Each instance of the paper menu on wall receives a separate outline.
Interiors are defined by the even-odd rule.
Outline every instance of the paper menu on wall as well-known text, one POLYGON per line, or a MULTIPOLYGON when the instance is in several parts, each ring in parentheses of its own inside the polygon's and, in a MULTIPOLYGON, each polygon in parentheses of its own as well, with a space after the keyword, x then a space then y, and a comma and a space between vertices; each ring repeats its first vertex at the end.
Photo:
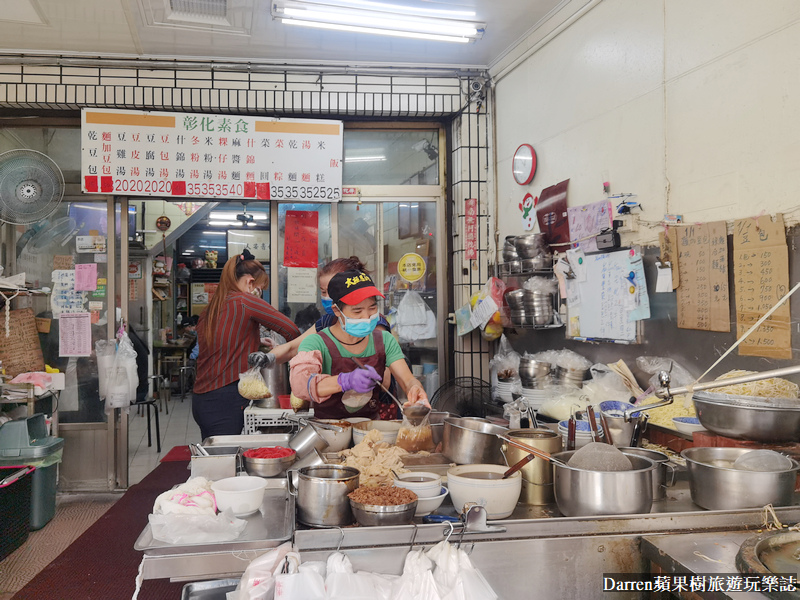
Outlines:
POLYGON ((91 356, 91 313, 85 312, 79 313, 66 313, 62 314, 59 323, 59 356, 63 357, 82 356, 91 356))
POLYGON ((570 239, 574 242, 585 252, 593 252, 598 250, 595 236, 603 230, 612 227, 612 207, 610 201, 605 200, 596 203, 568 208, 569 231, 570 239))
POLYGON ((677 253, 680 285, 677 289, 678 328, 725 332, 730 332, 730 318, 727 247, 727 227, 725 221, 720 221, 677 228, 677 253))
POLYGON ((75 291, 95 291, 97 288, 97 263, 87 263, 85 264, 79 264, 75 265, 75 291))
POLYGON ((85 312, 86 292, 75 291, 75 269, 69 270, 57 270, 52 272, 53 286, 50 301, 53 318, 58 319, 62 313, 85 312))
MULTIPOLYGON (((734 278, 736 309, 737 335, 741 336, 789 290, 788 253, 784 221, 779 214, 774 222, 768 216, 738 220, 734 223, 734 278)), ((740 355, 788 359, 792 358, 790 305, 787 301, 780 307, 755 331, 737 347, 740 355)))
MULTIPOLYGON (((577 282, 580 289, 579 324, 579 337, 605 340, 637 341, 637 320, 650 317, 650 307, 641 255, 638 251, 632 250, 587 255, 585 260, 587 277, 585 282, 577 282)), ((571 329, 573 336, 576 328, 572 324, 573 315, 570 313, 571 329)))

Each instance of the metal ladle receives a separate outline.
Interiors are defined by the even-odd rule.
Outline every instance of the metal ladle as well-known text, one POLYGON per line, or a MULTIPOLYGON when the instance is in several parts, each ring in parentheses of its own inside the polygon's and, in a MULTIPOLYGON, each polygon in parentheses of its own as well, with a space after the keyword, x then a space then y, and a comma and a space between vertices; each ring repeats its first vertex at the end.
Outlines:
MULTIPOLYGON (((419 425, 422 421, 431 411, 430 407, 420 404, 410 405, 406 407, 385 387, 381 381, 376 382, 380 387, 397 405, 400 409, 402 414, 407 418, 412 425, 419 425)), ((363 363, 355 357, 350 357, 359 368, 364 369, 366 368, 363 363)))

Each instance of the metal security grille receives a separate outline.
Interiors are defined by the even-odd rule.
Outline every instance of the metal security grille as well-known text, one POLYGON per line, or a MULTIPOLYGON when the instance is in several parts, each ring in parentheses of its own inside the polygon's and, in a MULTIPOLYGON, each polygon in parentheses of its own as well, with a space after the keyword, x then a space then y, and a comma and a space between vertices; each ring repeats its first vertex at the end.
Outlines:
MULTIPOLYGON (((451 312, 468 302, 472 294, 481 290, 490 275, 489 265, 493 257, 493 241, 491 233, 494 229, 488 186, 489 168, 489 148, 491 136, 491 122, 488 109, 489 95, 486 90, 479 94, 469 94, 469 103, 453 122, 451 132, 452 144, 450 156, 451 192, 452 199, 448 221, 452 226, 453 246, 449 264, 452 270, 453 291, 451 312), (477 231, 477 260, 465 260, 465 215, 466 201, 469 197, 478 200, 477 231)), ((488 369, 489 345, 476 331, 464 336, 455 336, 450 372, 456 377, 471 376, 488 382, 490 378, 488 369)), ((474 78, 465 82, 468 90, 472 90, 474 78)))
POLYGON ((354 116, 368 118, 450 118, 462 105, 462 76, 458 74, 447 76, 313 73, 311 66, 304 72, 251 67, 236 64, 214 65, 160 61, 156 65, 143 61, 99 61, 96 67, 91 62, 81 61, 82 66, 68 66, 70 59, 40 59, 44 62, 61 62, 57 65, 9 64, 0 61, 0 107, 30 109, 75 110, 85 107, 188 111, 211 113, 268 114, 279 116, 354 116))

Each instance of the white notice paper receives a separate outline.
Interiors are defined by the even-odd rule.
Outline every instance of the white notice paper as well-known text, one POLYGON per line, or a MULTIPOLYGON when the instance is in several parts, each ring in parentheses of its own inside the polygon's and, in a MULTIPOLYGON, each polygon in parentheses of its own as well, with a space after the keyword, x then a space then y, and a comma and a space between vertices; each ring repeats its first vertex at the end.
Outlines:
POLYGON ((474 327, 479 328, 477 327, 483 328, 498 310, 498 306, 497 305, 491 296, 487 296, 475 307, 470 318, 470 321, 474 327))
POLYGON ((657 267, 656 293, 671 292, 673 291, 672 282, 672 272, 671 263, 668 261, 664 263, 656 263, 657 267))
POLYGON ((87 312, 80 313, 62 313, 60 318, 59 329, 59 356, 66 357, 90 356, 91 352, 91 314, 87 312))
POLYGON ((307 268, 291 267, 287 269, 287 302, 292 302, 314 304, 317 302, 317 269, 313 268, 307 268))

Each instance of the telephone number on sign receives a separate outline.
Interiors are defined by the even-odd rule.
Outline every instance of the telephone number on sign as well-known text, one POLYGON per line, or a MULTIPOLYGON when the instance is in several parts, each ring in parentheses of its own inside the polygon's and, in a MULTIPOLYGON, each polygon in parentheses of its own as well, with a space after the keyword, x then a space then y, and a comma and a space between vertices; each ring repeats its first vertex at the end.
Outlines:
POLYGON ((236 196, 240 197, 244 196, 244 187, 242 183, 221 184, 219 183, 186 183, 186 195, 196 195, 220 197, 229 196, 236 196))
POLYGON ((341 195, 341 189, 336 187, 312 186, 281 186, 271 185, 271 194, 272 198, 281 199, 339 199, 341 195))
POLYGON ((171 193, 171 188, 172 182, 164 180, 119 179, 114 179, 114 190, 118 192, 141 192, 145 193, 149 192, 158 193, 171 193))

